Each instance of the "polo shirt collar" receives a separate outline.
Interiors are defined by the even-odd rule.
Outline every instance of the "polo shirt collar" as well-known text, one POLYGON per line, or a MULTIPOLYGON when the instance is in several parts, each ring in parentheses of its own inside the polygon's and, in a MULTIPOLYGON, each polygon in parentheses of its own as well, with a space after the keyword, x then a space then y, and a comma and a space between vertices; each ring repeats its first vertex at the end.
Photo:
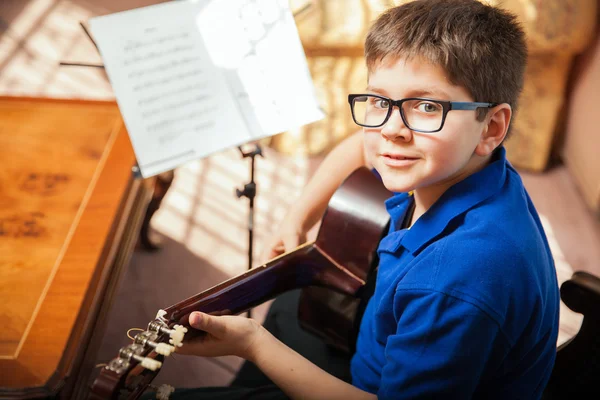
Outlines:
MULTIPOLYGON (((505 182, 507 167, 512 169, 506 158, 506 151, 503 146, 498 151, 494 161, 481 170, 450 187, 434 204, 426 213, 422 215, 410 229, 404 231, 402 235, 397 235, 394 245, 389 250, 396 252, 401 245, 413 254, 420 252, 429 242, 440 234, 453 219, 497 193, 505 182)), ((392 218, 390 233, 399 228, 396 224, 400 224, 413 197, 406 193, 398 193, 386 201, 386 207, 392 218)))

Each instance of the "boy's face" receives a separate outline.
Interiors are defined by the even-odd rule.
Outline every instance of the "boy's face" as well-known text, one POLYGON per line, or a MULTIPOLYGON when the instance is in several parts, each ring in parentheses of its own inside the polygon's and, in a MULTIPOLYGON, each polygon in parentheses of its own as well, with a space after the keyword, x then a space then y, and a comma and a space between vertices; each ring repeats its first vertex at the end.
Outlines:
MULTIPOLYGON (((449 111, 442 129, 434 133, 423 133, 411 131, 403 123, 398 108, 394 107, 392 114, 387 122, 383 126, 375 128, 363 128, 366 160, 379 172, 387 189, 396 192, 406 192, 415 190, 424 194, 429 191, 441 195, 446 189, 474 172, 481 160, 477 160, 474 151, 478 144, 486 123, 476 120, 476 111, 449 111)), ((409 61, 401 59, 393 63, 382 64, 372 70, 369 75, 368 93, 378 94, 396 100, 411 97, 421 97, 439 100, 454 101, 473 101, 466 89, 451 84, 442 68, 420 59, 416 58, 409 61)))

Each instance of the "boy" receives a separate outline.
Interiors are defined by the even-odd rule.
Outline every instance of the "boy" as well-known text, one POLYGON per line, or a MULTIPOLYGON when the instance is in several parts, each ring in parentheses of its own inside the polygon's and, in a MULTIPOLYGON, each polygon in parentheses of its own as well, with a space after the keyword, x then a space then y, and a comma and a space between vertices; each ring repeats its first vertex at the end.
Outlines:
MULTIPOLYGON (((231 316, 216 317, 194 312, 190 317, 192 327, 209 332, 205 340, 186 343, 181 352, 204 356, 237 355, 257 365, 277 386, 265 390, 263 398, 278 398, 280 390, 291 398, 337 399, 411 398, 540 399, 553 367, 558 329, 559 294, 554 265, 541 223, 516 171, 508 164, 503 145, 522 85, 526 58, 525 37, 513 15, 472 0, 418 0, 390 9, 379 17, 368 33, 364 50, 369 73, 367 91, 348 96, 353 118, 363 129, 361 136, 353 136, 330 154, 302 195, 313 199, 309 206, 292 214, 268 250, 272 256, 296 246, 309 227, 318 220, 332 192, 344 176, 363 163, 371 166, 394 195, 385 203, 391 217, 391 228, 377 250, 380 258, 375 291, 363 315, 355 352, 351 362, 352 383, 347 383, 322 370, 285 345, 253 320, 231 316)), ((200 392, 184 391, 174 398, 199 398, 200 392)))

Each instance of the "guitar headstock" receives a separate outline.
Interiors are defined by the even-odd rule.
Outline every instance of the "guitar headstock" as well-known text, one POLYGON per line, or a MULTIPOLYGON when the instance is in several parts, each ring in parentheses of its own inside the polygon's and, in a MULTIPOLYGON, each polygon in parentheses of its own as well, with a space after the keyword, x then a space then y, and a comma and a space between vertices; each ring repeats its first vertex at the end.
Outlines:
MULTIPOLYGON (((340 268, 332 267, 327 270, 331 273, 324 273, 325 268, 316 261, 323 257, 310 243, 270 261, 264 265, 254 268, 158 312, 154 320, 149 323, 147 330, 140 332, 133 338, 133 342, 120 350, 117 357, 109 362, 107 366, 103 368, 91 387, 89 400, 136 400, 143 394, 159 371, 165 358, 186 340, 205 334, 198 330, 189 328, 189 315, 194 311, 200 311, 212 315, 236 315, 265 302, 288 290, 304 287, 319 282, 317 278, 321 276, 323 286, 336 288, 343 291, 361 284, 356 278, 349 278, 350 282, 336 285, 334 279, 337 273, 346 276, 340 268), (297 263, 301 263, 305 268, 296 268, 297 263)), ((169 398, 164 394, 163 399, 169 398)))
MULTIPOLYGON (((137 334, 133 338, 132 343, 120 349, 117 357, 111 360, 102 370, 92 385, 89 398, 95 400, 135 400, 144 393, 160 370, 165 358, 174 352, 176 347, 180 347, 188 330, 186 326, 181 325, 178 320, 171 320, 164 317, 168 314, 164 310, 160 310, 154 320, 149 323, 147 329, 137 334)), ((168 395, 174 390, 170 387, 164 386, 157 389, 157 396, 159 400, 168 399, 168 395)))

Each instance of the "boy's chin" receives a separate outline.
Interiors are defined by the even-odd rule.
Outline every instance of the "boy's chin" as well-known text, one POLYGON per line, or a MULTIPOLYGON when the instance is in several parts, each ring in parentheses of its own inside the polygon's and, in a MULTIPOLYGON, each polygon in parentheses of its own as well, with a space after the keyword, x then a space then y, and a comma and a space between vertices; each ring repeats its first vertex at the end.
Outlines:
POLYGON ((382 180, 384 185, 389 192, 400 193, 406 193, 414 190, 414 184, 411 182, 406 182, 406 181, 383 176, 382 175, 382 180))

